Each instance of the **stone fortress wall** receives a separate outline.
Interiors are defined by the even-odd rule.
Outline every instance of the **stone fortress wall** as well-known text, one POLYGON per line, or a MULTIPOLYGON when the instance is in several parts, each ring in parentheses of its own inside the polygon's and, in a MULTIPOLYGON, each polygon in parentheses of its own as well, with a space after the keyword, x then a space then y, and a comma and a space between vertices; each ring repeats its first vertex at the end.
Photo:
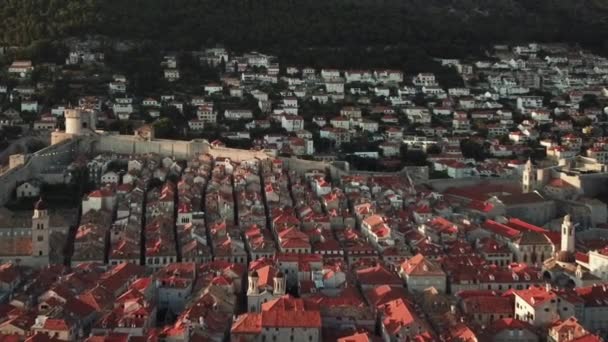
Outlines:
POLYGON ((213 147, 205 140, 200 139, 188 141, 157 139, 147 140, 134 136, 105 134, 93 137, 90 137, 91 141, 88 152, 92 153, 109 152, 124 154, 137 154, 154 153, 164 156, 174 157, 177 159, 188 159, 202 153, 208 153, 215 157, 223 157, 238 161, 257 158, 264 159, 270 157, 262 151, 252 151, 220 147, 213 147))
POLYGON ((0 176, 0 205, 4 205, 11 197, 14 190, 18 184, 35 177, 40 174, 48 167, 54 165, 67 165, 72 161, 74 154, 79 148, 79 140, 67 140, 57 144, 49 146, 34 153, 25 156, 24 163, 15 166, 0 176))
MULTIPOLYGON (((37 152, 26 156, 23 164, 14 167, 0 176, 0 205, 4 205, 10 198, 16 186, 22 182, 38 176, 46 169, 51 166, 63 165, 67 166, 73 159, 77 152, 91 155, 107 152, 121 154, 137 154, 154 153, 179 159, 189 159, 201 153, 208 153, 216 158, 229 158, 235 161, 270 158, 264 151, 254 151, 212 146, 205 140, 195 140, 189 141, 154 139, 146 140, 139 137, 113 134, 94 134, 96 135, 68 136, 55 140, 56 143, 37 152)), ((287 168, 302 174, 311 170, 322 170, 327 172, 333 180, 338 180, 340 176, 350 174, 348 163, 339 161, 330 163, 321 161, 314 161, 295 158, 281 158, 287 168)), ((397 173, 406 174, 409 172, 405 169, 397 173)))

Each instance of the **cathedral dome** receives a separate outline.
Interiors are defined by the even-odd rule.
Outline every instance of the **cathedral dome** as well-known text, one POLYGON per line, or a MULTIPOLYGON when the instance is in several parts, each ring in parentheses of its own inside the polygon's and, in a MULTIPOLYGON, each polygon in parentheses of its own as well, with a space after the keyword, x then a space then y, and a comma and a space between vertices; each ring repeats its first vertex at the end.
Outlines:
POLYGON ((48 208, 46 202, 41 198, 35 203, 34 208, 34 210, 47 210, 48 208))

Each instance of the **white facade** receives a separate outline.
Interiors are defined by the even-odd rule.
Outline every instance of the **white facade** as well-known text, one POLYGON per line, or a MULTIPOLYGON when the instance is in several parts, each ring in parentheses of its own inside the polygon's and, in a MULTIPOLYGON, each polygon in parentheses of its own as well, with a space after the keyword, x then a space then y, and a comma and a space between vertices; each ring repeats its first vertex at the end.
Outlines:
POLYGON ((117 184, 118 184, 120 179, 120 175, 115 172, 111 171, 106 173, 101 177, 101 182, 104 184, 108 183, 117 184))
POLYGON ((230 120, 253 119, 253 114, 251 110, 231 109, 226 109, 224 113, 224 115, 225 119, 230 120))
POLYGON ((26 182, 16 187, 16 192, 17 198, 21 198, 30 197, 28 198, 38 197, 40 194, 40 186, 36 183, 38 182, 26 182))
MULTIPOLYGON (((525 300, 516 292, 515 297, 515 318, 529 323, 534 326, 543 326, 551 323, 556 320, 570 317, 575 314, 575 308, 573 304, 558 297, 560 296, 543 294, 543 297, 538 297, 539 299, 532 298, 533 303, 529 303, 525 300)), ((541 289, 537 291, 546 291, 541 289)), ((526 292, 530 290, 522 290, 526 292)))
POLYGON ((281 126, 290 132, 297 131, 304 129, 304 122, 302 117, 295 115, 283 115, 281 118, 281 126))
POLYGON ((178 69, 165 69, 164 72, 164 78, 170 82, 172 82, 180 79, 180 73, 178 69))
POLYGON ((188 123, 190 129, 195 131, 199 130, 203 130, 205 125, 205 122, 201 120, 189 120, 188 123))
POLYGON ((428 73, 419 73, 413 80, 413 84, 416 86, 435 86, 437 83, 435 77, 435 75, 428 73))
POLYGON ((589 269, 592 274, 604 280, 608 280, 608 256, 603 254, 599 251, 589 251, 589 269))
POLYGON ((25 111, 36 112, 38 111, 38 105, 37 101, 23 101, 21 104, 21 111, 25 111))

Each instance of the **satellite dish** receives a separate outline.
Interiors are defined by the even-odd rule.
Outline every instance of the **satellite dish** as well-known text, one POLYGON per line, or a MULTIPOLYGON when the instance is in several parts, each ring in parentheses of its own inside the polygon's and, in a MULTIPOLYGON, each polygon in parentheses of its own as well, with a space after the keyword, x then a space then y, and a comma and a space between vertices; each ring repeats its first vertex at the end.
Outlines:
POLYGON ((608 106, 606 108, 605 106, 603 110, 604 114, 608 115, 608 106))

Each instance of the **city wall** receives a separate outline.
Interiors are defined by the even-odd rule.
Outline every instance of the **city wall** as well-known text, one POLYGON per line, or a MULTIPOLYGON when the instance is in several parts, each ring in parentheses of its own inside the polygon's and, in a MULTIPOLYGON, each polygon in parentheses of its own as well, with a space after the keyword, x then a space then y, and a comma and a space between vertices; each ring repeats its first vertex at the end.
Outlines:
POLYGON ((236 161, 240 161, 257 158, 262 159, 268 158, 267 154, 261 151, 252 151, 222 147, 216 147, 210 146, 206 140, 193 140, 189 141, 171 140, 156 139, 152 140, 145 140, 135 136, 115 135, 102 135, 89 138, 90 142, 85 149, 92 153, 105 152, 110 152, 122 154, 139 154, 154 153, 164 156, 174 157, 178 159, 188 159, 193 157, 198 154, 208 153, 215 157, 225 157, 236 161))
MULTIPOLYGON (((24 164, 9 170, 0 176, 0 205, 4 205, 10 198, 16 186, 22 182, 41 175, 42 171, 52 166, 67 165, 71 162, 75 152, 91 154, 106 152, 110 152, 122 154, 135 154, 156 153, 162 156, 170 156, 180 159, 188 159, 200 153, 208 153, 214 157, 224 157, 236 161, 255 159, 265 159, 269 157, 264 151, 252 151, 222 147, 213 147, 205 140, 198 140, 186 141, 157 139, 149 141, 134 136, 116 135, 96 135, 94 136, 81 136, 74 139, 67 139, 27 156, 24 164)), ((350 173, 349 163, 340 161, 332 162, 314 161, 295 158, 281 158, 286 167, 301 174, 311 170, 326 170, 333 180, 337 180, 342 176, 350 173)), ((409 169, 405 168, 401 171, 393 174, 407 174, 409 169)))
POLYGON ((176 140, 167 140, 157 139, 149 141, 134 136, 116 135, 100 135, 92 143, 90 147, 92 152, 112 152, 122 154, 137 154, 156 153, 163 156, 172 156, 179 159, 188 159, 198 153, 206 153, 209 149, 208 143, 203 140, 182 141, 176 140))
POLYGON ((215 147, 207 145, 207 152, 215 158, 220 157, 229 158, 232 160, 240 162, 240 161, 254 159, 266 159, 270 157, 264 152, 262 151, 251 151, 247 150, 237 149, 222 147, 215 147))
POLYGON ((349 164, 346 162, 334 162, 330 163, 326 162, 318 161, 307 160, 295 158, 278 157, 283 161, 284 167, 295 171, 299 174, 303 174, 311 170, 322 170, 328 172, 332 180, 337 180, 343 175, 349 174, 349 164))
POLYGON ((48 167, 54 165, 66 165, 70 163, 73 157, 73 153, 77 150, 78 141, 74 141, 70 140, 54 145, 49 146, 36 152, 26 157, 25 163, 9 170, 0 176, 0 205, 4 205, 11 197, 13 192, 17 185, 29 179, 37 177, 48 167))

